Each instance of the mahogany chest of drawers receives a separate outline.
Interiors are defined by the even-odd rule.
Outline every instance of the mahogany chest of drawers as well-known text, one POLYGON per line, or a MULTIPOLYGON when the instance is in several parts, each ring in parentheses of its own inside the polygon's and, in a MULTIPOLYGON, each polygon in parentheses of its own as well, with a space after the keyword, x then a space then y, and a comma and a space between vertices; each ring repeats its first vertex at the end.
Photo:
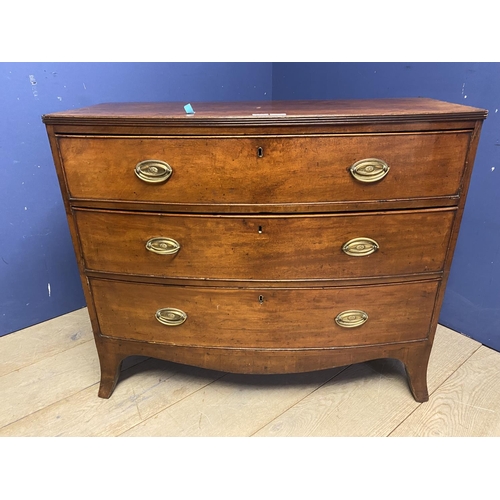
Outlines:
POLYGON ((44 116, 79 266, 101 366, 100 397, 108 398, 116 386, 122 360, 129 355, 143 355, 229 372, 270 374, 312 371, 387 357, 399 359, 406 367, 410 387, 417 402, 428 400, 426 372, 485 111, 426 98, 360 101, 282 101, 194 104, 195 114, 186 114, 182 103, 148 103, 106 104, 44 116))

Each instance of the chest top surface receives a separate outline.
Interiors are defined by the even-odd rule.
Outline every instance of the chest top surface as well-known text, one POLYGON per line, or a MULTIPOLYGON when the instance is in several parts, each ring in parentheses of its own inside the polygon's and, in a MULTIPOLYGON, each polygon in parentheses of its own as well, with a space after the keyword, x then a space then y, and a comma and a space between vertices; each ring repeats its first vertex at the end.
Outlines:
POLYGON ((195 112, 191 115, 186 113, 183 102, 147 102, 125 103, 105 103, 83 108, 44 115, 42 120, 47 124, 84 124, 114 122, 151 124, 156 123, 167 124, 171 122, 178 124, 205 124, 223 122, 227 124, 303 124, 312 121, 330 123, 358 123, 412 121, 439 121, 469 119, 484 119, 488 113, 483 109, 426 98, 394 98, 392 99, 345 100, 322 100, 227 102, 205 102, 191 103, 195 112))

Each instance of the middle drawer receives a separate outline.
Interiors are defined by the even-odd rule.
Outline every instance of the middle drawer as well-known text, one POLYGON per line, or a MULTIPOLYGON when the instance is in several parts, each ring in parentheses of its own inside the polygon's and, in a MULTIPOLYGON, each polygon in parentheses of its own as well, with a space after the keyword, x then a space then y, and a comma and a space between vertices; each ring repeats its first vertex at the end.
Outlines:
POLYGON ((290 280, 318 280, 364 278, 439 272, 442 270, 450 236, 455 208, 407 211, 321 215, 309 216, 219 216, 143 213, 74 209, 86 270, 100 272, 170 278, 273 281, 290 280))

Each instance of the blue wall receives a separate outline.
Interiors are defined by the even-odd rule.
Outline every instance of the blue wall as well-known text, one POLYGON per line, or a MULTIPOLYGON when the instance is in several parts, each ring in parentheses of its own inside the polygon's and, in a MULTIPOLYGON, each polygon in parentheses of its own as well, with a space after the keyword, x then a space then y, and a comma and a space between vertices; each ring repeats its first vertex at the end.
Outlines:
POLYGON ((0 336, 84 306, 84 301, 59 189, 44 127, 39 117, 46 113, 110 101, 213 100, 324 99, 424 96, 481 107, 490 110, 484 125, 464 216, 440 321, 448 326, 500 351, 500 248, 500 205, 496 203, 500 184, 500 63, 130 63, 0 63, 0 103, 3 114, 0 127, 0 336))
POLYGON ((271 98, 272 84, 272 63, 12 63, 0 63, 0 107, 2 114, 0 125, 0 336, 80 308, 85 304, 62 201, 44 125, 40 122, 42 114, 104 102, 123 101, 141 101, 266 100, 271 98))
POLYGON ((445 325, 500 351, 500 205, 498 201, 500 187, 500 63, 278 63, 273 65, 273 99, 336 99, 423 96, 489 109, 489 115, 484 123, 468 197, 440 320, 445 325))

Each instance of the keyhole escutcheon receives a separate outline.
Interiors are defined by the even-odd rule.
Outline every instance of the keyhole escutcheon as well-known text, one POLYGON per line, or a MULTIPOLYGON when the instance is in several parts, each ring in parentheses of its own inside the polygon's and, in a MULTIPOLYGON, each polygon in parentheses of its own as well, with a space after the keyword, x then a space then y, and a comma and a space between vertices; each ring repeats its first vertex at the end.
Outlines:
POLYGON ((263 295, 259 295, 259 303, 262 305, 264 301, 264 299, 263 295))
POLYGON ((264 156, 264 152, 263 147, 257 147, 257 156, 258 158, 262 158, 264 156))

